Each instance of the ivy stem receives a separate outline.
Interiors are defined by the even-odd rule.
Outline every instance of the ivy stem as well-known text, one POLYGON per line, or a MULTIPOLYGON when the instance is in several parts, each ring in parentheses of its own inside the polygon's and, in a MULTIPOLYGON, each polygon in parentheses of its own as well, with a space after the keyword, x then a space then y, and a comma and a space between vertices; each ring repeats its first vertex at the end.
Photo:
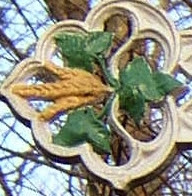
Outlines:
POLYGON ((105 105, 100 114, 97 115, 97 119, 101 120, 104 116, 108 115, 109 112, 111 108, 112 103, 114 98, 114 93, 107 101, 105 105))
POLYGON ((100 55, 101 56, 95 55, 94 54, 94 58, 98 61, 99 65, 102 70, 107 83, 116 90, 119 89, 119 85, 120 87, 118 80, 115 79, 107 69, 106 62, 105 58, 104 57, 100 55))

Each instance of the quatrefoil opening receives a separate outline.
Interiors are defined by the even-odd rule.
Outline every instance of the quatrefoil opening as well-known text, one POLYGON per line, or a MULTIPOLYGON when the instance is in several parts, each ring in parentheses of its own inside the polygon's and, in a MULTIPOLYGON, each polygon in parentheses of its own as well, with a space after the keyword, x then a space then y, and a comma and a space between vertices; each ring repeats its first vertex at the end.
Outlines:
MULTIPOLYGON (((143 177, 157 170, 169 156, 176 143, 191 142, 192 140, 191 124, 189 120, 191 116, 191 101, 179 107, 176 105, 174 96, 168 96, 164 105, 163 121, 161 131, 155 139, 149 142, 140 141, 132 137, 121 124, 119 120, 119 97, 115 96, 112 105, 109 117, 108 122, 116 133, 122 137, 129 147, 131 154, 128 162, 119 166, 110 166, 94 151, 90 144, 86 143, 73 147, 63 147, 52 143, 52 135, 48 120, 58 112, 61 108, 50 116, 44 113, 40 113, 44 120, 39 119, 39 112, 35 111, 29 104, 27 100, 13 93, 17 91, 16 85, 26 82, 40 70, 49 70, 57 76, 52 78, 53 81, 59 78, 65 80, 69 70, 65 68, 65 74, 60 76, 56 73, 64 73, 62 68, 51 66, 47 66, 47 62, 50 62, 56 49, 53 39, 56 34, 60 32, 76 32, 85 34, 92 31, 105 31, 105 22, 111 17, 115 15, 128 15, 132 25, 130 34, 123 44, 113 54, 109 54, 110 57, 108 61, 110 73, 117 79, 119 78, 119 70, 122 54, 130 49, 136 41, 144 39, 152 39, 159 43, 163 50, 165 57, 164 65, 162 71, 173 75, 179 66, 191 75, 191 59, 188 51, 192 48, 190 42, 192 35, 191 31, 179 33, 176 29, 173 23, 168 20, 164 12, 155 8, 145 1, 108 0, 101 3, 90 12, 84 22, 69 20, 57 23, 50 28, 38 42, 34 58, 27 59, 21 62, 13 71, 1 87, 1 94, 7 98, 19 115, 31 122, 34 138, 40 146, 51 154, 59 157, 70 158, 79 156, 89 170, 96 175, 112 183, 115 188, 126 190, 128 183, 143 177)), ((96 87, 93 89, 93 85, 88 86, 89 95, 91 91, 94 96, 86 97, 82 95, 82 105, 86 104, 106 96, 106 94, 111 93, 111 89, 90 74, 83 72, 74 71, 74 75, 82 74, 84 78, 90 77, 96 87)), ((74 104, 76 99, 70 98, 68 101, 63 93, 64 99, 56 99, 55 102, 63 103, 65 106, 65 102, 74 104)), ((43 92, 42 98, 46 98, 46 92, 43 92)), ((70 88, 66 91, 70 95, 70 88)), ((58 95, 51 95, 55 98, 58 95)), ((86 85, 86 80, 82 84, 86 85)), ((77 90, 77 94, 82 93, 77 90)), ((29 96, 31 92, 27 92, 29 96)))

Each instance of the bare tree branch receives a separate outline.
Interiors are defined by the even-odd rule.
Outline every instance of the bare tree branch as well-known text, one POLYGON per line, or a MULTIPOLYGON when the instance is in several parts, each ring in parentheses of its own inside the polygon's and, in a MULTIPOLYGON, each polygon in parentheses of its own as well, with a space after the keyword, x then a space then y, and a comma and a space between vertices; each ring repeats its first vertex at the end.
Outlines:
POLYGON ((31 31, 36 39, 37 41, 38 39, 38 37, 35 30, 32 26, 28 19, 27 18, 24 14, 22 10, 21 8, 20 10, 20 8, 16 1, 15 0, 11 0, 11 1, 16 8, 18 12, 22 17, 24 21, 29 27, 31 31))
POLYGON ((4 191, 6 196, 13 196, 12 191, 8 185, 5 179, 5 176, 2 171, 0 167, 0 183, 4 191))
POLYGON ((13 42, 4 32, 0 27, 0 44, 5 48, 7 48, 11 50, 16 56, 20 61, 24 59, 25 57, 26 59, 26 55, 20 52, 15 46, 13 42))
POLYGON ((82 178, 86 179, 87 177, 87 175, 85 174, 80 173, 80 172, 68 170, 64 169, 64 168, 57 165, 56 165, 50 161, 46 159, 47 160, 42 160, 38 159, 37 155, 33 154, 28 154, 28 152, 20 153, 22 152, 17 152, 7 148, 0 146, 0 149, 6 152, 10 153, 15 156, 18 157, 25 159, 31 160, 32 161, 38 164, 39 164, 51 167, 52 168, 56 169, 69 175, 82 178))
POLYGON ((68 18, 70 19, 74 19, 83 20, 85 17, 89 9, 89 1, 87 0, 63 0, 59 1, 51 0, 45 0, 46 3, 49 9, 51 14, 56 20, 61 21, 59 20, 64 20, 68 18))
POLYGON ((192 9, 192 1, 190 0, 183 0, 187 5, 188 7, 192 9))

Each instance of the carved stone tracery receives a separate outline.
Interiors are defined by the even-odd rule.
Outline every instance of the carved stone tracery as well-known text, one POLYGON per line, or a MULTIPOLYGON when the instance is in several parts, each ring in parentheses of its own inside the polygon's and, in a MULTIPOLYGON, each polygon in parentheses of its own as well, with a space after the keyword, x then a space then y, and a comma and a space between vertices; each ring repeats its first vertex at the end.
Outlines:
MULTIPOLYGON (((192 100, 179 107, 176 104, 173 96, 168 96, 166 99, 163 123, 163 128, 157 137, 152 142, 145 142, 139 141, 132 137, 119 122, 118 117, 118 111, 119 105, 117 95, 113 101, 109 121, 119 135, 123 137, 131 149, 131 156, 129 161, 125 164, 121 166, 113 166, 107 165, 99 155, 93 151, 92 147, 87 143, 81 145, 77 147, 62 147, 52 143, 52 136, 47 117, 43 121, 39 119, 39 113, 30 107, 27 100, 15 93, 17 86, 23 83, 42 67, 46 67, 46 62, 51 60, 56 49, 53 43, 53 36, 59 32, 63 31, 84 33, 95 30, 104 31, 104 23, 112 16, 117 14, 129 16, 132 26, 131 36, 125 42, 111 57, 109 63, 110 70, 114 77, 118 79, 119 68, 119 64, 122 53, 128 50, 137 40, 150 38, 159 43, 163 50, 165 55, 165 61, 162 71, 173 75, 178 66, 191 76, 191 69, 192 59, 190 53, 192 47, 191 43, 192 37, 192 31, 178 32, 173 24, 167 17, 163 11, 155 8, 145 1, 133 0, 129 1, 125 0, 106 0, 91 10, 84 22, 69 20, 57 23, 50 28, 39 41, 37 45, 35 57, 22 61, 7 79, 1 87, 0 93, 7 98, 14 108, 22 117, 31 121, 34 137, 38 144, 50 153, 59 157, 63 157, 68 158, 80 155, 81 159, 89 170, 96 175, 112 183, 115 188, 121 189, 125 189, 128 183, 145 176, 158 169, 168 157, 176 143, 192 142, 192 124, 190 120, 192 115, 191 109, 192 105, 192 100)), ((98 95, 102 97, 106 93, 111 90, 103 85, 95 78, 94 79, 99 87, 99 91, 98 95)), ((91 97, 87 102, 92 101, 91 97)), ((93 92, 89 88, 88 92, 93 92)))

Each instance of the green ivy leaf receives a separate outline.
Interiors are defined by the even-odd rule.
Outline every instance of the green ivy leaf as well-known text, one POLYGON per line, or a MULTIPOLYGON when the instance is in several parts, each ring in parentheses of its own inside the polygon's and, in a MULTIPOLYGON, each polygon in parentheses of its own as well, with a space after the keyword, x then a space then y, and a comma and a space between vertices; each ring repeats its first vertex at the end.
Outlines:
POLYGON ((113 36, 112 33, 108 32, 91 32, 87 37, 86 42, 86 46, 85 50, 91 54, 91 53, 95 55, 95 54, 97 55, 102 54, 107 50, 108 50, 111 45, 113 36))
POLYGON ((90 72, 94 71, 93 70, 93 59, 91 55, 85 51, 86 43, 86 37, 80 34, 64 33, 61 34, 58 34, 55 38, 56 45, 58 46, 61 53, 63 57, 67 59, 68 65, 69 67, 74 68, 80 68, 90 72))
POLYGON ((136 88, 132 88, 131 86, 127 85, 120 89, 119 94, 120 104, 120 108, 122 108, 127 111, 128 111, 129 114, 133 119, 138 126, 142 118, 145 110, 145 99, 141 92, 136 88))
POLYGON ((173 90, 181 86, 182 84, 170 76, 170 75, 159 72, 152 73, 150 67, 143 57, 137 57, 123 69, 120 72, 119 79, 120 77, 120 88, 118 92, 120 99, 120 108, 125 109, 138 125, 145 112, 145 106, 147 102, 154 101, 158 101, 168 94, 173 90))
POLYGON ((130 64, 129 63, 125 69, 121 70, 120 75, 120 82, 124 87, 124 85, 128 85, 131 87, 137 87, 142 93, 146 100, 153 101, 153 100, 157 100, 161 98, 161 94, 159 92, 156 87, 156 84, 153 79, 152 76, 151 70, 148 64, 145 60, 145 59, 141 57, 137 57, 139 58, 135 58, 130 64))
POLYGON ((154 81, 156 82, 156 86, 159 93, 163 96, 170 93, 172 91, 176 88, 177 88, 181 86, 183 86, 181 85, 183 84, 178 81, 172 78, 170 75, 159 72, 154 72, 152 76, 154 81))
POLYGON ((58 34, 55 38, 56 45, 58 46, 62 55, 62 56, 66 58, 68 62, 68 66, 73 68, 75 67, 83 69, 87 71, 92 72, 93 70, 94 63, 96 59, 94 58, 97 56, 104 53, 110 46, 112 41, 112 34, 108 32, 92 32, 86 35, 85 35, 78 33, 71 33, 63 32, 65 33, 58 34))
POLYGON ((92 108, 85 108, 87 109, 82 109, 74 111, 68 115, 68 118, 66 123, 57 135, 53 137, 53 142, 56 144, 64 146, 76 146, 80 144, 85 142, 89 142, 93 146, 94 150, 100 153, 110 153, 110 135, 109 130, 108 130, 103 122, 97 119, 92 108))

